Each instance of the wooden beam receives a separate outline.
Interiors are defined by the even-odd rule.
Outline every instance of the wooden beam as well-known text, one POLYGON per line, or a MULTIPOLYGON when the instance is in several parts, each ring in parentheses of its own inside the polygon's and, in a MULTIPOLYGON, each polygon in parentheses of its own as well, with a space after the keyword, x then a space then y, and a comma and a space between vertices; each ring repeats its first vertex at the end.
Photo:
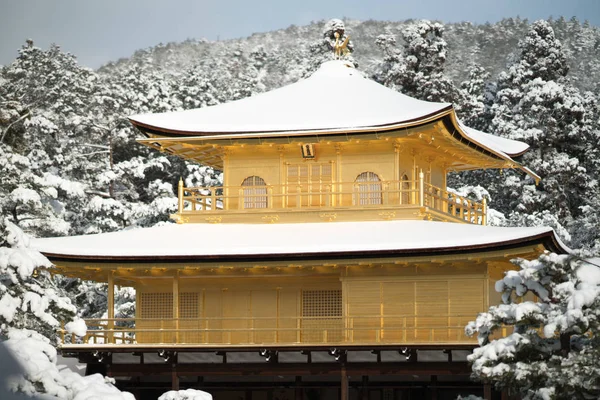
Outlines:
POLYGON ((175 324, 175 332, 174 343, 179 343, 179 314, 180 316, 179 309, 179 272, 178 270, 173 278, 173 316, 175 324))
POLYGON ((114 320, 115 316, 114 311, 114 300, 115 296, 114 289, 114 271, 110 270, 108 272, 107 283, 108 281, 107 300, 107 312, 108 322, 107 327, 109 331, 107 338, 109 343, 114 343, 114 336, 112 331, 114 330, 114 320))
POLYGON ((492 386, 489 384, 485 384, 484 387, 484 399, 487 400, 492 400, 492 386))
POLYGON ((341 379, 340 396, 340 400, 349 400, 349 394, 348 377, 347 373, 346 368, 343 364, 341 370, 341 379))
POLYGON ((302 381, 302 377, 300 376, 296 376, 295 379, 295 400, 304 400, 304 393, 302 385, 301 387, 302 381))
MULTIPOLYGON (((268 365, 264 363, 241 363, 237 364, 229 362, 218 364, 203 363, 177 364, 178 375, 185 376, 237 376, 251 374, 257 376, 287 376, 320 375, 340 376, 340 365, 333 363, 313 363, 309 364, 283 363, 268 365)), ((388 374, 432 375, 467 375, 472 371, 467 362, 419 362, 415 363, 405 362, 379 364, 375 363, 354 363, 346 364, 345 368, 346 374, 355 375, 371 375, 369 376, 388 374)), ((159 364, 112 364, 113 373, 118 376, 171 376, 171 365, 159 364)))

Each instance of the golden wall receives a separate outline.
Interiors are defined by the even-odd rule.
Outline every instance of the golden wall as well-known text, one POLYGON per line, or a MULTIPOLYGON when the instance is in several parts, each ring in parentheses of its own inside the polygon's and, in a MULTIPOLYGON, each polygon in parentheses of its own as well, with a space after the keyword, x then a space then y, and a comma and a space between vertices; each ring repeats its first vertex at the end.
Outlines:
POLYGON ((415 265, 402 265, 388 264, 334 268, 328 274, 279 277, 243 276, 192 278, 180 279, 178 286, 178 311, 173 311, 173 279, 155 279, 142 282, 137 288, 137 342, 142 343, 242 344, 283 344, 306 343, 313 344, 334 343, 361 344, 469 343, 474 340, 464 336, 464 326, 492 303, 499 303, 499 296, 492 294, 497 272, 485 263, 465 262, 415 265), (179 319, 174 318, 175 312, 179 312, 179 319))
POLYGON ((355 182, 360 173, 369 172, 376 173, 382 181, 399 181, 404 175, 411 181, 418 180, 418 171, 423 170, 427 182, 445 190, 445 170, 440 162, 421 156, 412 149, 399 144, 385 141, 362 141, 364 142, 339 144, 333 143, 320 143, 314 145, 316 157, 312 159, 304 159, 299 145, 276 146, 272 145, 257 145, 239 146, 230 148, 224 164, 224 186, 241 186, 245 179, 252 176, 260 176, 267 185, 282 185, 289 182, 289 168, 298 165, 331 165, 331 179, 335 182, 355 182))

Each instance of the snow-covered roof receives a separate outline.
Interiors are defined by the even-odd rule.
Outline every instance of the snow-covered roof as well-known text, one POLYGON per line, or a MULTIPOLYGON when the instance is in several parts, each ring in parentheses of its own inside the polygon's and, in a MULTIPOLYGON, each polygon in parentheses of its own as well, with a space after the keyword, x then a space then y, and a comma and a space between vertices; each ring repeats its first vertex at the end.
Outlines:
POLYGON ((133 122, 179 132, 193 133, 299 131, 380 126, 411 121, 447 110, 452 105, 445 103, 436 103, 417 100, 387 88, 365 77, 349 63, 336 60, 325 63, 311 76, 296 83, 258 95, 214 106, 178 112, 138 115, 130 117, 133 122))
MULTIPOLYGON (((397 129, 438 119, 453 112, 452 104, 422 101, 405 95, 366 78, 349 63, 339 60, 333 60, 325 63, 309 78, 275 90, 239 100, 210 107, 176 112, 136 115, 129 117, 132 123, 143 130, 167 134, 198 136, 242 133, 249 134, 274 135, 282 133, 357 132, 381 129, 397 129)), ((529 147, 524 143, 493 136, 462 126, 457 130, 463 130, 467 139, 483 145, 494 152, 517 156, 529 147)))
POLYGON ((31 247, 51 257, 75 259, 107 258, 114 259, 191 258, 196 259, 233 258, 237 256, 269 256, 302 255, 371 254, 375 256, 388 253, 411 254, 427 252, 468 251, 522 243, 533 240, 550 240, 555 251, 564 252, 568 251, 549 227, 496 227, 428 221, 401 220, 397 221, 376 221, 290 224, 167 224, 157 227, 133 229, 110 233, 81 236, 33 239, 31 247))
POLYGON ((459 125, 462 131, 472 140, 490 149, 502 152, 510 156, 517 156, 524 153, 529 149, 529 145, 526 143, 501 137, 480 131, 469 127, 459 122, 459 125))

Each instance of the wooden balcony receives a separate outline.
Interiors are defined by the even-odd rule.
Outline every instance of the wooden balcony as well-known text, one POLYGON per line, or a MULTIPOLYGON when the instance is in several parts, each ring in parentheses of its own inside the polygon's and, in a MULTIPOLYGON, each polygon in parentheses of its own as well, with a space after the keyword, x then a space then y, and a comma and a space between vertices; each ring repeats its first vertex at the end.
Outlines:
POLYGON ((246 347, 261 346, 288 346, 292 347, 344 345, 349 346, 431 345, 455 344, 474 345, 476 340, 465 335, 464 328, 469 321, 474 319, 475 315, 444 315, 414 316, 393 316, 351 317, 249 318, 207 318, 185 319, 86 319, 88 331, 86 336, 77 344, 75 337, 66 334, 64 329, 60 330, 63 347, 71 345, 95 347, 100 344, 131 346, 152 346, 213 348, 225 345, 246 347))
POLYGON ((301 184, 291 184, 254 186, 184 187, 181 181, 178 190, 178 212, 171 217, 179 222, 283 222, 305 222, 392 219, 426 219, 486 225, 486 200, 480 203, 427 183, 422 176, 416 181, 341 182, 337 183, 312 182, 301 184))

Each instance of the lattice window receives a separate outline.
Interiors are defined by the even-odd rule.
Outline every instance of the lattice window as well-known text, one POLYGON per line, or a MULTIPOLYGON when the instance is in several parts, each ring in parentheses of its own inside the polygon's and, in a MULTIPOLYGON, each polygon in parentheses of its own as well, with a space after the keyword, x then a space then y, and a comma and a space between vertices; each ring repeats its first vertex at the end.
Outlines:
POLYGON ((256 176, 250 176, 245 179, 242 183, 244 200, 244 209, 262 209, 267 208, 267 189, 266 184, 263 178, 256 176))
POLYGON ((186 319, 197 318, 200 316, 199 309, 199 296, 197 292, 183 292, 179 294, 179 317, 182 319, 186 319))
POLYGON ((173 294, 168 292, 160 293, 140 293, 140 308, 139 315, 140 319, 137 324, 140 330, 146 329, 151 331, 141 332, 137 333, 137 341, 141 343, 169 343, 177 340, 181 343, 198 343, 202 341, 202 338, 200 314, 201 306, 199 300, 199 293, 195 292, 183 292, 179 293, 179 323, 177 324, 173 318, 173 294), (177 327, 181 330, 178 335, 174 334, 177 327))
POLYGON ((136 334, 136 338, 139 343, 164 343, 173 341, 172 334, 167 334, 160 331, 166 329, 172 329, 174 326, 173 319, 173 297, 172 293, 164 292, 162 293, 140 293, 139 305, 140 305, 139 315, 141 319, 136 321, 136 327, 141 330, 136 334))
POLYGON ((306 290, 302 292, 302 313, 303 317, 342 317, 342 290, 306 290))
POLYGON ((140 293, 140 318, 173 318, 173 297, 172 293, 164 292, 166 293, 140 293))
POLYGON ((378 205, 382 204, 382 187, 381 180, 377 174, 368 171, 360 174, 356 179, 358 194, 357 192, 355 202, 359 205, 378 205))
POLYGON ((336 343, 342 340, 342 290, 303 290, 302 295, 302 341, 306 343, 336 343))
MULTIPOLYGON (((173 293, 165 292, 163 293, 140 293, 140 318, 173 318, 173 293)), ((196 318, 200 317, 199 296, 198 292, 181 292, 179 295, 179 314, 180 318, 196 318)))

